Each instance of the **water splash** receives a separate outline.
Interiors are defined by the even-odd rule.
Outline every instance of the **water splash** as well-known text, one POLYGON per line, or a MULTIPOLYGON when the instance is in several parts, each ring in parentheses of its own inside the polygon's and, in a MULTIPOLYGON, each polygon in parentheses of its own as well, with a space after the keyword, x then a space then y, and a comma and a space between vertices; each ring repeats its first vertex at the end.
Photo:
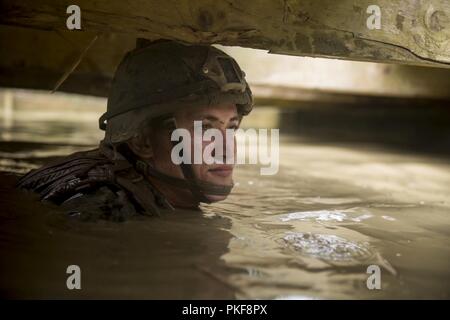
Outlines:
POLYGON ((361 215, 354 217, 349 216, 349 211, 355 211, 350 209, 346 212, 337 210, 328 210, 308 211, 288 213, 280 218, 281 221, 286 222, 295 220, 306 221, 312 220, 319 221, 334 221, 339 222, 350 221, 359 222, 368 219, 374 216, 369 213, 365 213, 361 215))
POLYGON ((304 255, 329 261, 344 261, 366 260, 374 256, 374 253, 368 245, 368 244, 353 242, 335 235, 327 234, 299 233, 290 232, 283 238, 286 243, 297 251, 304 255))

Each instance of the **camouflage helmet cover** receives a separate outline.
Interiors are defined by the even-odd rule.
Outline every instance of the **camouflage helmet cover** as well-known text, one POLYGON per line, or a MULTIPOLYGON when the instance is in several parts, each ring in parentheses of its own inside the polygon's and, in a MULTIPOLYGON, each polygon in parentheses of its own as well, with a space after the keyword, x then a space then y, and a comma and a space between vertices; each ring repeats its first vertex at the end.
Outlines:
POLYGON ((245 79, 245 75, 234 59, 222 51, 214 47, 206 45, 187 45, 172 41, 159 41, 143 48, 135 49, 127 54, 117 68, 111 87, 107 105, 107 111, 99 120, 100 128, 106 130, 105 141, 113 144, 127 140, 137 133, 141 125, 145 120, 172 113, 183 108, 217 105, 223 103, 235 103, 241 115, 246 115, 251 111, 253 103, 251 91, 245 79))

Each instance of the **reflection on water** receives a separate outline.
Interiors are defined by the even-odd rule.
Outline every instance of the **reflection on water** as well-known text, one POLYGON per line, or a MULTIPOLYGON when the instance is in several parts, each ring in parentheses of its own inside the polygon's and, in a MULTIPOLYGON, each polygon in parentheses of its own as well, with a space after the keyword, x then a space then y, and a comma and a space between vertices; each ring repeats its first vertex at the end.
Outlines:
POLYGON ((340 298, 450 298, 450 189, 450 163, 445 160, 378 149, 363 149, 359 147, 309 144, 292 137, 283 137, 280 149, 280 170, 276 176, 260 176, 258 167, 240 165, 235 174, 236 188, 225 202, 202 206, 203 213, 187 212, 167 213, 163 218, 128 222, 121 224, 105 222, 83 223, 61 216, 53 206, 44 206, 36 202, 34 196, 11 189, 16 178, 12 173, 22 173, 55 157, 78 150, 90 148, 101 136, 93 116, 91 121, 17 119, 1 132, 4 140, 0 142, 1 194, 1 273, 0 295, 12 297, 230 298, 272 298, 295 299, 340 298), (82 290, 74 293, 65 289, 65 268, 70 264, 78 264, 82 269, 82 290), (367 266, 378 264, 382 271, 382 290, 367 290, 367 266))

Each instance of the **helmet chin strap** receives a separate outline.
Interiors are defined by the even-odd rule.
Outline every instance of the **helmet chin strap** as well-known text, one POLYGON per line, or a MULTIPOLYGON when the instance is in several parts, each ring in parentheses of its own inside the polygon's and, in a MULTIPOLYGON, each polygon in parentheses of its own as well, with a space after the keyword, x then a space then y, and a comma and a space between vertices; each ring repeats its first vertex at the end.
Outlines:
MULTIPOLYGON (((208 199, 206 195, 210 195, 227 196, 231 191, 234 185, 219 185, 197 179, 195 175, 191 164, 181 163, 180 165, 184 178, 178 178, 161 172, 152 167, 145 162, 137 159, 136 164, 136 168, 140 171, 159 180, 176 187, 187 189, 191 192, 194 197, 198 202, 211 203, 211 200, 208 199)), ((175 118, 172 117, 164 121, 166 122, 169 128, 171 133, 177 128, 175 118)), ((175 145, 176 141, 172 141, 173 145, 175 145)))

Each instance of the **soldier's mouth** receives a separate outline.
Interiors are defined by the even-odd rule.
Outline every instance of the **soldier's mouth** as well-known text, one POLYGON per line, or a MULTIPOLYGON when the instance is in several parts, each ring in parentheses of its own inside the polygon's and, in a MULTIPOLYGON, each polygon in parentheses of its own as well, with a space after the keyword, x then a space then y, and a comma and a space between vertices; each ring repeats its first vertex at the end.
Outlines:
POLYGON ((211 174, 216 175, 222 177, 227 177, 231 175, 233 171, 233 166, 229 165, 220 165, 222 166, 215 167, 208 170, 211 174))

